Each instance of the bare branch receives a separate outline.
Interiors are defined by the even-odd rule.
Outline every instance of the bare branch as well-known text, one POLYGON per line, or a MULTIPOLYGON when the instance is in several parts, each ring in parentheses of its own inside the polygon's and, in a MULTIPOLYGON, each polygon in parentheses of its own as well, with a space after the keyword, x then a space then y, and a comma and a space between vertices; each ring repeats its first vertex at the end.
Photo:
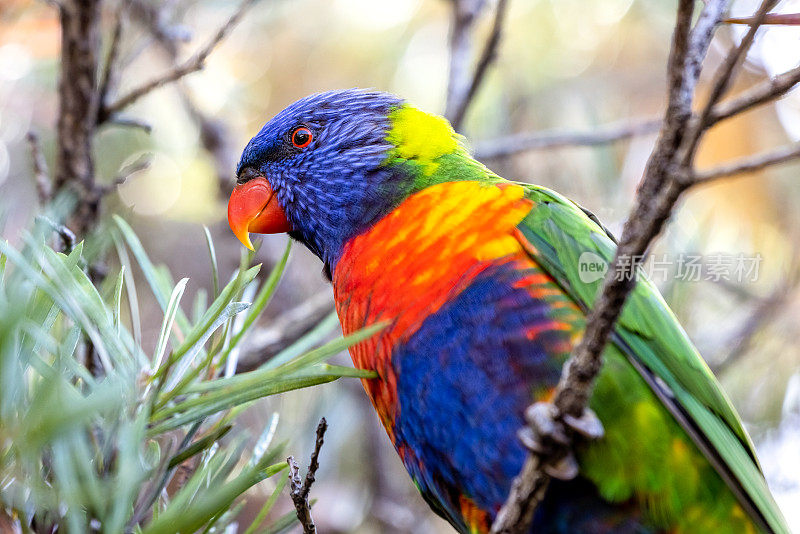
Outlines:
POLYGON ((716 105, 709 116, 709 124, 715 124, 762 104, 775 100, 790 90, 800 82, 800 65, 757 85, 743 92, 733 99, 716 105))
MULTIPOLYGON (((584 335, 565 365, 551 405, 552 423, 567 428, 568 417, 580 417, 586 412, 594 381, 602 365, 602 352, 629 293, 635 287, 637 270, 652 240, 659 234, 679 197, 689 186, 720 177, 758 169, 800 157, 800 144, 736 162, 702 173, 693 173, 694 153, 704 131, 716 121, 735 115, 757 104, 773 99, 789 90, 797 81, 793 70, 753 89, 730 103, 714 105, 725 92, 738 65, 742 60, 767 12, 776 2, 764 0, 745 39, 728 56, 714 78, 711 95, 700 115, 693 117, 691 111, 701 65, 727 4, 726 0, 706 0, 704 8, 691 32, 686 34, 692 14, 691 0, 681 0, 668 67, 669 101, 661 132, 647 165, 634 208, 625 224, 613 261, 604 280, 601 292, 588 316, 584 335)), ((546 489, 548 467, 571 453, 569 446, 564 444, 561 451, 551 450, 547 454, 531 453, 525 461, 522 472, 514 481, 510 495, 492 526, 492 533, 523 533, 546 489)))
POLYGON ((152 129, 152 125, 142 120, 136 118, 117 115, 111 118, 105 123, 123 127, 137 128, 143 130, 147 134, 151 133, 152 129))
POLYGON ((521 152, 575 146, 594 146, 611 143, 657 132, 662 125, 662 118, 647 118, 610 124, 593 131, 580 132, 572 131, 542 131, 521 133, 484 141, 478 142, 474 151, 476 158, 483 160, 501 158, 521 152))
POLYGON ((101 5, 99 0, 64 0, 59 10, 61 27, 61 65, 58 84, 59 104, 56 141, 57 145, 54 181, 54 190, 58 191, 69 188, 77 194, 78 202, 71 225, 78 234, 84 234, 96 218, 99 208, 99 199, 94 187, 95 173, 92 149, 92 140, 95 132, 98 105, 97 76, 99 62, 101 5))
POLYGON ((457 111, 466 100, 471 82, 469 71, 472 45, 472 30, 476 20, 485 5, 485 0, 451 0, 453 21, 451 27, 449 48, 450 52, 449 74, 445 115, 456 130, 459 125, 455 120, 457 111))
MULTIPOLYGON (((614 142, 636 136, 649 134, 657 130, 664 123, 659 119, 643 119, 637 121, 615 123, 591 132, 549 131, 522 133, 484 141, 478 142, 474 151, 477 158, 484 160, 499 158, 530 150, 548 149, 572 146, 591 146, 614 142)), ((694 124, 705 123, 704 130, 724 120, 760 105, 776 100, 797 85, 800 81, 800 66, 756 85, 728 101, 714 104, 703 122, 697 115, 691 119, 694 124)), ((732 71, 736 61, 741 61, 745 51, 739 46, 734 52, 735 60, 731 62, 730 55, 723 72, 732 77, 732 71)))
POLYGON ((671 117, 676 115, 674 108, 687 98, 691 98, 691 94, 687 95, 684 85, 684 64, 688 52, 691 23, 694 10, 694 2, 687 0, 681 0, 679 3, 672 43, 669 56, 667 72, 668 76, 668 109, 665 118, 669 121, 671 117))
POLYGON ((52 197, 52 183, 44 156, 42 152, 39 137, 35 132, 31 131, 26 135, 29 145, 32 159, 33 173, 40 205, 44 206, 49 202, 52 197))
POLYGON ((734 72, 746 56, 753 42, 755 35, 762 23, 768 11, 776 5, 778 0, 763 0, 757 12, 753 23, 739 45, 732 50, 727 56, 721 67, 717 70, 712 83, 712 89, 705 105, 700 113, 699 117, 693 118, 688 127, 681 153, 678 158, 683 166, 689 166, 696 152, 703 132, 713 123, 710 119, 715 105, 727 91, 732 81, 734 72))
POLYGON ((125 183, 129 177, 136 173, 150 168, 152 161, 152 154, 148 153, 149 154, 143 154, 134 161, 121 169, 116 176, 112 184, 112 187, 125 183))
POLYGON ((219 29, 210 41, 193 56, 183 63, 176 66, 162 76, 144 84, 128 93, 102 109, 100 116, 102 121, 112 116, 152 91, 189 74, 203 69, 207 58, 216 47, 228 34, 244 15, 247 10, 258 0, 243 0, 239 7, 219 29))
POLYGON ((179 43, 189 42, 191 38, 191 32, 185 25, 168 23, 169 11, 164 9, 161 5, 157 5, 145 0, 127 0, 127 4, 132 16, 141 23, 161 46, 165 48, 171 57, 177 57, 179 43))
POLYGON ((550 479, 544 472, 540 458, 535 454, 529 454, 518 476, 513 480, 512 487, 505 503, 496 516, 491 528, 491 534, 522 534, 527 526, 531 524, 536 508, 544 497, 550 479))
POLYGON ((66 254, 71 253, 77 242, 76 234, 66 226, 44 215, 37 215, 35 220, 43 222, 46 224, 58 235, 62 242, 63 246, 62 251, 66 254))
POLYGON ((297 516, 303 528, 304 534, 316 534, 316 528, 313 520, 311 516, 310 504, 308 500, 310 489, 315 480, 315 474, 319 467, 318 459, 320 451, 324 441, 324 435, 327 429, 327 420, 323 417, 320 421, 316 431, 316 438, 314 450, 312 453, 308 470, 304 481, 300 478, 299 468, 293 456, 289 456, 287 460, 290 470, 291 497, 295 507, 297 516))
POLYGON ((312 453, 309 466, 303 485, 303 489, 301 493, 302 498, 307 500, 309 495, 310 489, 315 480, 315 474, 319 467, 318 459, 321 448, 323 444, 324 436, 327 429, 327 421, 323 416, 319 423, 316 432, 316 438, 314 451, 312 453))
MULTIPOLYGON (((763 25, 800 25, 800 13, 771 13, 766 16, 763 21, 763 25)), ((723 22, 731 24, 752 24, 756 17, 747 17, 745 18, 726 18, 723 22)))
POLYGON ((800 143, 795 143, 778 149, 761 154, 744 158, 704 171, 699 171, 688 177, 689 184, 695 184, 706 183, 717 179, 760 170, 766 167, 798 159, 800 158, 800 143))
POLYGON ((451 110, 452 116, 448 115, 451 119, 454 128, 459 130, 467 110, 483 80, 490 64, 495 60, 498 46, 500 41, 504 20, 505 14, 507 10, 508 0, 498 0, 490 33, 484 47, 465 95, 462 99, 453 102, 451 110))
POLYGON ((763 0, 760 6, 752 20, 750 27, 738 46, 727 56, 725 61, 722 66, 717 72, 712 85, 712 89, 702 116, 700 122, 705 125, 709 114, 714 105, 717 103, 728 89, 733 78, 734 73, 746 56, 753 43, 756 34, 759 28, 764 22, 768 12, 777 4, 779 0, 763 0))
MULTIPOLYGON (((604 281, 602 291, 587 319, 587 328, 581 341, 566 366, 554 398, 554 405, 565 415, 580 416, 586 405, 596 376, 602 364, 601 352, 629 293, 635 285, 636 271, 650 242, 661 230, 683 188, 674 177, 674 164, 683 135, 680 130, 689 121, 694 91, 700 71, 700 65, 709 47, 714 28, 718 24, 726 4, 726 0, 710 0, 706 5, 688 39, 688 45, 682 53, 679 47, 684 46, 681 31, 676 31, 669 68, 677 68, 682 65, 682 74, 671 73, 669 77, 674 83, 680 83, 680 89, 670 88, 670 99, 664 128, 646 168, 642 184, 637 195, 637 202, 623 229, 622 236, 612 265, 604 281), (679 117, 669 116, 671 108, 679 117)), ((685 27, 685 18, 691 16, 691 9, 679 8, 677 28, 685 27)))
POLYGON ((505 14, 507 10, 508 0, 498 0, 490 34, 484 47, 475 70, 467 97, 468 101, 472 100, 484 77, 488 67, 495 59, 503 28, 505 14))
POLYGON ((103 78, 100 84, 99 91, 99 110, 104 106, 110 91, 116 80, 117 66, 119 55, 122 35, 122 31, 126 18, 126 3, 122 1, 117 8, 115 14, 115 22, 112 34, 111 42, 103 71, 103 78))

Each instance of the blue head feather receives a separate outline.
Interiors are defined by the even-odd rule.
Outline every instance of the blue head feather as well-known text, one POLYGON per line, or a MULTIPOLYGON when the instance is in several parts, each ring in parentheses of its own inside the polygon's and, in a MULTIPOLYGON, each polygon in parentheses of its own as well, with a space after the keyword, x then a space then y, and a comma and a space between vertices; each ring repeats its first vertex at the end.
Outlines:
POLYGON ((244 168, 251 168, 267 178, 294 229, 289 235, 303 242, 322 259, 329 271, 334 268, 344 244, 352 237, 362 232, 396 206, 408 192, 408 181, 401 168, 383 166, 392 147, 386 138, 390 128, 389 113, 403 103, 402 99, 390 94, 352 89, 315 94, 295 102, 270 120, 246 146, 237 168, 237 174, 242 178, 244 168), (305 126, 313 132, 313 139, 307 147, 298 150, 291 143, 291 132, 299 126, 305 126))

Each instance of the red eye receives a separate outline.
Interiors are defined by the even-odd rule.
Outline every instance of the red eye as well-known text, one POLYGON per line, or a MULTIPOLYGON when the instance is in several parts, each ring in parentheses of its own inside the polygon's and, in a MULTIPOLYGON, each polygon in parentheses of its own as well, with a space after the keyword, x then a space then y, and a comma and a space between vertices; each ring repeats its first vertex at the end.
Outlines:
POLYGON ((311 142, 313 138, 313 134, 308 128, 304 127, 298 127, 292 132, 291 139, 293 145, 297 148, 304 148, 308 146, 311 142))

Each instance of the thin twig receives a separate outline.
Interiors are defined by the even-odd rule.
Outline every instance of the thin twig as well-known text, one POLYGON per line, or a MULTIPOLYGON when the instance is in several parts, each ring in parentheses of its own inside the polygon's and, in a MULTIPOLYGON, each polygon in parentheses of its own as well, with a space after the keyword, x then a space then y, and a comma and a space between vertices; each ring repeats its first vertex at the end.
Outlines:
POLYGON ((152 153, 147 153, 141 155, 134 161, 121 169, 116 176, 113 183, 116 185, 120 185, 126 182, 129 177, 136 173, 150 168, 152 161, 152 153))
POLYGON ((759 170, 769 166, 775 165, 800 158, 800 142, 777 149, 753 156, 743 158, 703 171, 698 171, 688 177, 689 184, 695 184, 706 183, 717 179, 759 170))
MULTIPOLYGON (((530 150, 548 149, 573 146, 592 146, 614 142, 636 136, 649 134, 657 130, 664 122, 659 119, 642 119, 637 121, 615 123, 592 132, 548 131, 522 133, 484 141, 478 142, 474 151, 477 158, 485 160, 503 157, 530 150)), ((740 114, 752 108, 775 100, 800 83, 800 66, 756 85, 741 93, 733 99, 712 105, 704 121, 698 115, 692 118, 693 123, 705 123, 704 130, 724 120, 740 114)), ((724 70, 728 71, 736 65, 736 61, 729 60, 724 70)), ((740 46, 736 52, 739 58, 744 57, 743 50, 740 46)), ((720 90, 719 97, 724 92, 720 90)))
POLYGON ((705 108, 705 113, 701 118, 701 123, 705 123, 709 113, 714 106, 728 90, 733 79, 735 70, 740 66, 753 44, 757 31, 764 22, 768 12, 777 4, 779 0, 763 0, 760 6, 752 20, 750 27, 738 46, 726 58, 722 67, 718 70, 712 83, 712 89, 705 108))
MULTIPOLYGON (((771 13, 766 16, 763 21, 763 25, 800 25, 800 13, 771 13)), ((752 24, 756 17, 746 17, 744 18, 726 18, 723 22, 731 24, 752 24)))
POLYGON ((501 158, 521 152, 575 146, 597 146, 657 132, 662 125, 662 118, 647 118, 618 122, 601 127, 594 131, 579 132, 573 131, 542 131, 521 133, 484 141, 477 143, 474 152, 476 158, 483 160, 501 158))
POLYGON ((455 120, 460 107, 466 107, 466 103, 472 81, 472 77, 469 72, 472 46, 472 31, 475 23, 485 4, 485 0, 451 0, 453 21, 451 26, 449 44, 450 56, 446 106, 445 115, 450 121, 454 128, 458 129, 460 124, 455 120))
POLYGON ((103 71, 103 76, 99 90, 99 99, 100 105, 99 110, 104 105, 112 88, 116 81, 117 67, 122 37, 122 32, 124 24, 126 20, 126 3, 122 1, 117 8, 115 14, 115 21, 108 53, 103 71))
POLYGON ((39 137, 34 131, 28 131, 27 138, 30 149, 32 159, 33 175, 35 182, 40 205, 44 206, 52 199, 52 181, 49 175, 47 164, 41 149, 41 145, 39 137))
POLYGON ((681 153, 678 157, 681 165, 685 167, 689 166, 695 155, 704 131, 714 123, 710 119, 716 105, 731 85, 736 70, 746 56, 754 40, 756 33, 760 27, 768 11, 774 7, 778 0, 763 0, 755 16, 752 24, 738 46, 733 49, 727 56, 722 65, 717 71, 712 82, 712 88, 706 103, 698 117, 694 118, 689 124, 681 153))
POLYGON ((507 10, 508 0, 498 0, 489 37, 484 46, 471 80, 465 97, 455 103, 451 119, 453 127, 458 130, 461 126, 467 110, 474 98, 485 77, 488 68, 495 59, 502 32, 505 14, 507 10))
POLYGON ((191 40, 191 30, 182 24, 168 23, 170 16, 169 10, 165 10, 161 5, 154 4, 146 0, 128 0, 127 2, 131 15, 146 27, 148 31, 160 45, 166 49, 171 57, 175 57, 178 53, 179 43, 185 43, 191 40))
POLYGON ((70 254, 74 248, 77 242, 76 234, 69 228, 65 225, 58 222, 45 215, 37 215, 36 220, 43 222, 46 224, 58 235, 62 242, 62 251, 66 254, 70 254))
POLYGON ((151 133, 152 129, 152 125, 142 120, 135 118, 116 115, 105 122, 105 123, 123 127, 137 128, 143 130, 147 134, 151 133))
POLYGON ((115 177, 112 183, 104 187, 104 194, 113 191, 116 187, 125 183, 129 177, 139 172, 150 168, 152 161, 152 153, 147 153, 139 156, 136 160, 122 168, 115 177))
POLYGON ((319 467, 318 457, 324 441, 324 435, 327 429, 327 420, 323 417, 320 421, 317 428, 315 446, 311 456, 309 467, 304 481, 302 480, 299 473, 299 468, 293 456, 290 456, 286 459, 290 469, 290 475, 289 479, 291 487, 290 494, 295 507, 297 516, 303 528, 304 534, 316 534, 316 528, 313 520, 311 516, 311 508, 308 498, 311 487, 315 480, 315 474, 319 467))
POLYGON ((102 120, 112 116, 152 91, 189 74, 203 69, 207 58, 216 47, 228 34, 244 15, 247 10, 258 0, 243 0, 237 9, 219 29, 210 41, 194 55, 182 64, 176 66, 160 77, 150 81, 124 95, 101 110, 100 116, 102 120))
POLYGON ((309 466, 303 485, 303 489, 301 493, 302 498, 307 500, 308 498, 311 486, 315 481, 315 476, 316 472, 319 468, 319 464, 318 460, 320 451, 323 444, 324 436, 327 429, 327 421, 323 416, 319 423, 316 432, 316 438, 314 451, 312 453, 309 466))
POLYGON ((800 65, 757 85, 741 93, 734 99, 721 103, 714 107, 709 117, 709 123, 715 124, 755 107, 774 100, 787 92, 800 82, 800 65))

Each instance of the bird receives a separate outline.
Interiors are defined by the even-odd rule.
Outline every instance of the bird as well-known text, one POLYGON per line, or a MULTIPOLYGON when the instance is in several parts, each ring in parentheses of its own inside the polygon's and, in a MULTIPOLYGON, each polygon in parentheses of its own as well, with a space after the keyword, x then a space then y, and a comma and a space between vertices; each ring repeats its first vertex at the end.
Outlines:
MULTIPOLYGON (((587 257, 609 264, 616 248, 613 237, 589 211, 548 188, 503 179, 471 156, 466 142, 444 118, 421 110, 398 96, 374 90, 348 89, 314 94, 298 100, 269 120, 245 147, 236 170, 237 181, 228 203, 228 222, 237 239, 252 250, 250 234, 286 233, 319 257, 331 286, 344 335, 383 323, 383 330, 349 349, 355 367, 375 373, 362 384, 399 457, 425 501, 460 533, 488 533, 529 451, 517 432, 526 425, 526 408, 551 400, 565 362, 582 335, 602 277, 590 276, 580 268, 587 257)), ((766 484, 751 441, 728 398, 652 282, 641 273, 610 338, 587 411, 599 420, 603 435, 573 441, 576 472, 552 479, 533 517, 531 532, 789 533, 789 529, 766 484)))

